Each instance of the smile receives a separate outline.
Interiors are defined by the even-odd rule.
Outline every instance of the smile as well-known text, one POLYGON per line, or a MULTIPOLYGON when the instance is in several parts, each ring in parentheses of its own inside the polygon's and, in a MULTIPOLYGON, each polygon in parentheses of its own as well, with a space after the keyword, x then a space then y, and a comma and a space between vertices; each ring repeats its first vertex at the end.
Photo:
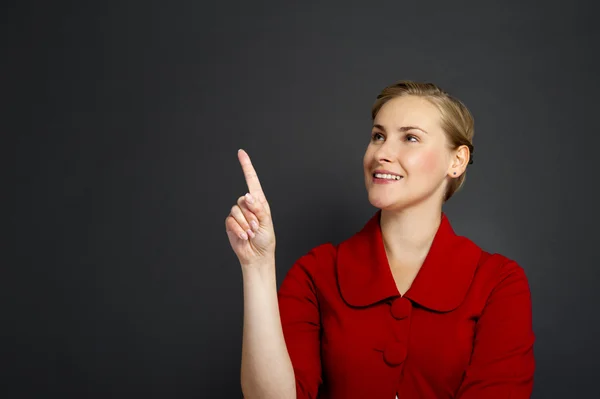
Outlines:
POLYGON ((404 177, 400 176, 382 175, 376 174, 378 175, 373 176, 372 182, 376 184, 389 184, 394 183, 403 179, 403 178, 404 177))

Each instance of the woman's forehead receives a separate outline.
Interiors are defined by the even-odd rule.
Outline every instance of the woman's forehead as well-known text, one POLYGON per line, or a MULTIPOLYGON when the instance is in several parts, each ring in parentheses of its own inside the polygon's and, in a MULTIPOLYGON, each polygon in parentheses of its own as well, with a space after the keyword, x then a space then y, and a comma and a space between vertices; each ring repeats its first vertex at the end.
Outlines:
POLYGON ((389 100, 381 107, 373 122, 374 125, 380 125, 385 129, 397 130, 405 126, 417 126, 427 131, 432 130, 436 130, 440 128, 440 113, 437 107, 425 98, 414 96, 401 96, 389 100))

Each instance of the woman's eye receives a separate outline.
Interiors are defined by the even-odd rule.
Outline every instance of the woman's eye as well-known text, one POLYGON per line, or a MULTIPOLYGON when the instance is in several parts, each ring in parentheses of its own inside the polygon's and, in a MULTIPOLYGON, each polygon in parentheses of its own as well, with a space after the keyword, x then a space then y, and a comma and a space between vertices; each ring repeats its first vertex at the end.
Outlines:
POLYGON ((372 140, 376 140, 377 138, 377 136, 381 136, 383 137, 380 133, 376 132, 372 134, 372 140))
MULTIPOLYGON (((409 134, 405 136, 405 140, 411 142, 418 142, 418 138, 416 136, 409 134)), ((375 141, 377 140, 379 136, 384 137, 381 133, 377 132, 373 133, 372 134, 372 140, 375 141)))

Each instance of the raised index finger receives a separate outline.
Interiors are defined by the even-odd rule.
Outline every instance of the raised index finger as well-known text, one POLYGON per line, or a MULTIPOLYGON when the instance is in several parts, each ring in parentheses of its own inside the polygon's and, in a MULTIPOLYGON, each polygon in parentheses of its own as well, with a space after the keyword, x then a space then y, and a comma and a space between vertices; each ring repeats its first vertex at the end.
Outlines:
POLYGON ((264 202, 265 198, 261 185, 255 170, 250 159, 249 155, 241 148, 238 152, 238 158, 242 167, 246 182, 250 193, 256 198, 264 202))

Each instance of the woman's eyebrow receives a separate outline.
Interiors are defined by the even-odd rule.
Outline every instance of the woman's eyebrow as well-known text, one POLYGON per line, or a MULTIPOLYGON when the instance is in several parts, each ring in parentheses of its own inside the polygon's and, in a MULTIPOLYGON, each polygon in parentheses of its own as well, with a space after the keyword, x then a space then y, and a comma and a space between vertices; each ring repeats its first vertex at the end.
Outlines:
MULTIPOLYGON (((397 129, 397 130, 401 132, 405 132, 414 129, 419 130, 427 134, 428 134, 428 132, 416 126, 404 126, 397 129)), ((373 127, 375 127, 384 131, 385 133, 385 129, 382 125, 378 124, 374 124, 373 127)))

